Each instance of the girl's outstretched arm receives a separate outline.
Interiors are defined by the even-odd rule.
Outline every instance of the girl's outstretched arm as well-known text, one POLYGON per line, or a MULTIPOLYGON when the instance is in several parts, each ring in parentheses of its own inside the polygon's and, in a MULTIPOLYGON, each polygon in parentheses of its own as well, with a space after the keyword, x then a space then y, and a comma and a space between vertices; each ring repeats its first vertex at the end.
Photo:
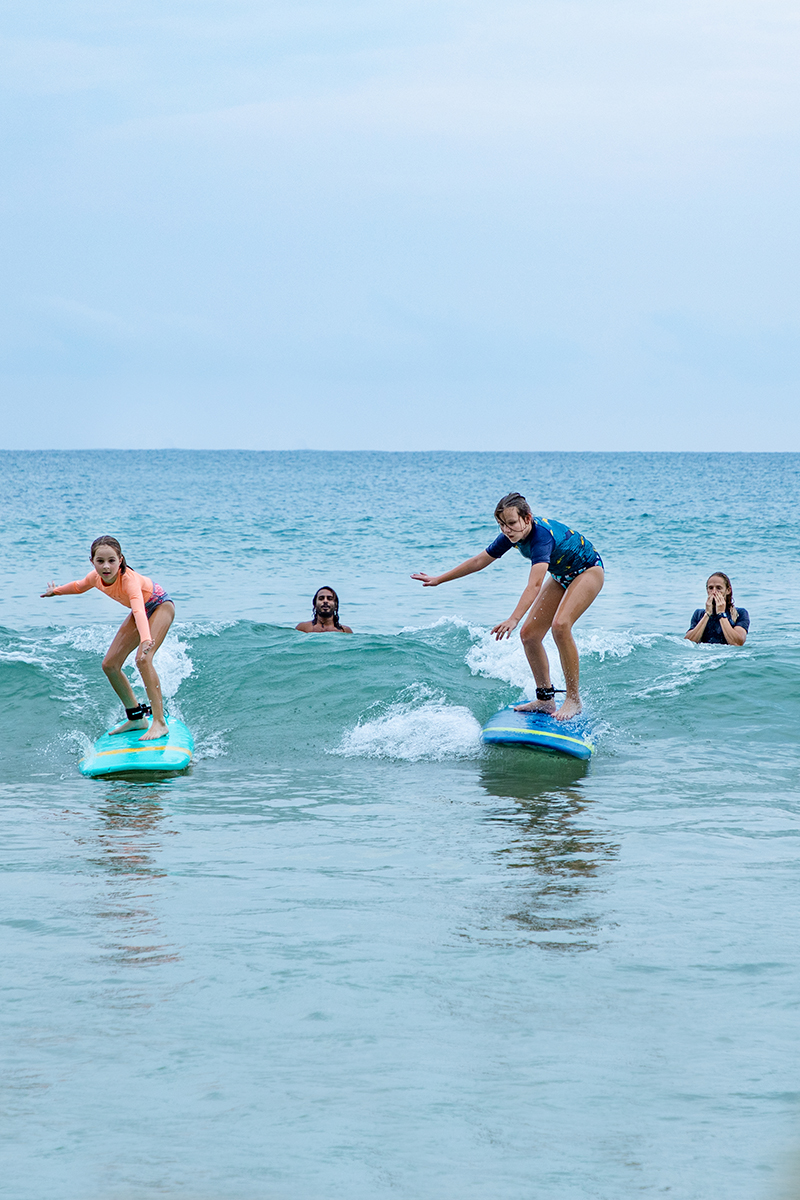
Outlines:
POLYGON ((48 583, 46 591, 41 594, 41 598, 51 597, 56 595, 81 594, 91 589, 94 585, 96 578, 96 572, 92 571, 82 580, 78 581, 74 581, 64 585, 56 586, 54 581, 48 583))
POLYGON ((485 551, 482 551, 449 571, 437 576, 430 576, 423 572, 412 573, 411 578, 422 582, 425 587, 438 585, 479 571, 497 560, 485 551))

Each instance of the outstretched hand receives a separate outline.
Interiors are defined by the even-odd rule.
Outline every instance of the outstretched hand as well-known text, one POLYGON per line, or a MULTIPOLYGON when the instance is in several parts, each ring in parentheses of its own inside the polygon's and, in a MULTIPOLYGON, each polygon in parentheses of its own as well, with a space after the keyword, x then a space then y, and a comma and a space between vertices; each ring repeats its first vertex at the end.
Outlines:
POLYGON ((422 582, 425 587, 438 585, 439 581, 437 577, 430 577, 428 574, 421 572, 411 574, 411 578, 422 582))
POLYGON ((501 640, 505 637, 509 637, 520 621, 512 617, 496 625, 490 632, 495 635, 496 640, 501 640))
POLYGON ((55 581, 50 581, 47 585, 47 590, 43 593, 40 594, 40 598, 52 597, 56 592, 54 590, 56 586, 55 581))

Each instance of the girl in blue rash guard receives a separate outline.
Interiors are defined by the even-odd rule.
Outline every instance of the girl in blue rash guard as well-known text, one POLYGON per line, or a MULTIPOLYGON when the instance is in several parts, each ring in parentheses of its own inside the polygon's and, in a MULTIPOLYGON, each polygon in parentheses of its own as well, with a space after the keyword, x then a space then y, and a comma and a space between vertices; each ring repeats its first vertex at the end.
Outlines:
POLYGON ((482 570, 515 546, 531 564, 529 580, 511 616, 491 629, 497 640, 508 637, 527 613, 521 632, 521 641, 536 684, 536 700, 518 707, 518 711, 543 711, 554 714, 557 720, 568 720, 582 710, 579 688, 579 656, 572 632, 573 625, 592 603, 602 588, 604 580, 603 562, 593 545, 580 534, 559 522, 534 516, 525 498, 515 491, 499 500, 494 514, 500 528, 500 535, 483 551, 441 575, 432 577, 422 572, 411 575, 425 586, 434 586, 482 570), (557 712, 547 656, 542 643, 549 628, 558 649, 566 684, 565 700, 557 712))

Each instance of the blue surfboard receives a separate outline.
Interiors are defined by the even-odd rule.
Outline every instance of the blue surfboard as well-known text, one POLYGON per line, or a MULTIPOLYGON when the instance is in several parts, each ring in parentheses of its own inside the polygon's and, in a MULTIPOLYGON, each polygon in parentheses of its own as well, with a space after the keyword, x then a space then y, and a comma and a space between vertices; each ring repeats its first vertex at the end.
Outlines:
POLYGON ((194 746, 191 732, 180 720, 167 716, 166 721, 170 734, 162 739, 145 742, 139 741, 144 729, 113 735, 107 732, 98 739, 89 753, 79 764, 79 769, 84 776, 92 777, 139 772, 174 772, 184 770, 191 762, 194 746))
POLYGON ((517 745, 564 754, 581 759, 589 759, 595 750, 589 737, 591 733, 587 719, 580 715, 567 722, 556 721, 550 714, 538 712, 516 712, 513 706, 508 706, 492 716, 483 728, 482 741, 486 744, 517 745))

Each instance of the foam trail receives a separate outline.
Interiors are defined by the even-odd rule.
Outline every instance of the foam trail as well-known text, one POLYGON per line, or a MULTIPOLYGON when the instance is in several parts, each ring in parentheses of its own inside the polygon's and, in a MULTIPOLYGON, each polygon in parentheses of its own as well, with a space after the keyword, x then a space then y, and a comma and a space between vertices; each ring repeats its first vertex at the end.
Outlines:
POLYGON ((726 666, 726 659, 720 656, 698 658, 682 663, 676 671, 672 674, 659 677, 646 687, 630 693, 633 699, 644 699, 656 695, 673 695, 692 682, 699 674, 719 669, 726 666))
POLYGON ((206 760, 212 760, 217 758, 226 757, 228 753, 226 735, 230 730, 217 730, 195 738, 194 763, 206 760))
POLYGON ((332 753, 348 757, 387 758, 411 761, 440 761, 451 758, 473 757, 479 752, 481 727, 471 712, 465 707, 448 705, 443 697, 434 695, 429 688, 420 685, 409 690, 412 694, 409 700, 395 702, 381 715, 372 720, 363 721, 344 735, 340 744, 332 753))

